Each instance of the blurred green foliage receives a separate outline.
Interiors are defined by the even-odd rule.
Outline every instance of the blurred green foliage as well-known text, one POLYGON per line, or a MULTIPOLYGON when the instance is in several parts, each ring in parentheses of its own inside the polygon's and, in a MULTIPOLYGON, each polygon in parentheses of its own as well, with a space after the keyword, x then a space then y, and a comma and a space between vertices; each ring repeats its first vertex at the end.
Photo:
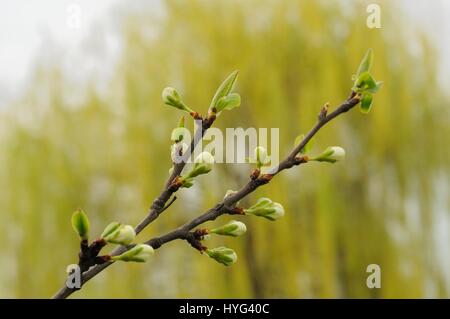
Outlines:
MULTIPOLYGON (((71 90, 58 65, 37 68, 34 79, 20 102, 1 116, 0 196, 2 255, 0 259, 0 297, 50 297, 64 282, 66 265, 76 262, 78 240, 70 226, 71 213, 81 206, 91 219, 91 238, 113 220, 135 225, 142 217, 168 177, 171 129, 176 126, 180 113, 162 104, 160 91, 167 86, 175 86, 191 107, 204 114, 218 85, 231 70, 240 69, 240 75, 236 90, 242 97, 242 107, 220 115, 216 127, 280 127, 281 156, 292 147, 294 138, 311 127, 321 106, 328 100, 333 107, 346 98, 352 85, 351 79, 363 54, 370 46, 376 53, 372 73, 384 82, 369 116, 354 111, 331 123, 315 138, 314 151, 318 152, 328 145, 342 145, 347 151, 346 161, 333 165, 312 163, 282 174, 242 204, 249 205, 263 195, 284 204, 286 216, 273 224, 258 218, 247 218, 248 233, 238 238, 215 237, 208 243, 211 247, 225 245, 236 250, 240 260, 231 267, 224 267, 201 255, 183 242, 174 242, 156 251, 152 261, 144 265, 124 263, 115 265, 87 284, 76 297, 450 297, 450 271, 441 265, 448 264, 448 242, 442 240, 449 231, 448 194, 449 152, 442 142, 449 134, 448 102, 438 87, 435 52, 425 36, 406 27, 398 10, 383 2, 383 29, 368 29, 365 24, 366 14, 364 1, 167 1, 157 10, 146 8, 125 17, 122 27, 123 53, 105 93, 101 94, 90 84, 84 102, 74 106, 64 95, 71 90), (373 263, 380 264, 382 272, 382 289, 366 288, 366 266, 373 263)), ((227 189, 236 189, 248 179, 248 165, 230 165, 218 164, 209 175, 198 180, 192 189, 180 191, 179 200, 137 238, 142 240, 168 231, 204 211, 222 198, 227 189)), ((222 225, 229 218, 224 218, 210 226, 222 225)))

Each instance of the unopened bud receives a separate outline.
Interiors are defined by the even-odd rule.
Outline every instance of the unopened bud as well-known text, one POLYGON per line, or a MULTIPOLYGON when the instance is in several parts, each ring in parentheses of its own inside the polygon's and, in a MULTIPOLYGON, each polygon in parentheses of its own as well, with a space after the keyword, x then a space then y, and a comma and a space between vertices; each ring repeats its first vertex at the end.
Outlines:
POLYGON ((308 159, 311 161, 327 162, 332 163, 342 160, 345 158, 345 151, 342 147, 336 146, 331 146, 333 147, 328 147, 323 153, 316 157, 308 159))
POLYGON ((254 153, 256 164, 258 168, 260 168, 270 162, 270 160, 267 155, 267 151, 264 147, 260 146, 259 146, 255 148, 254 153))
POLYGON ((280 203, 274 202, 268 198, 260 198, 256 204, 247 209, 244 209, 244 213, 249 215, 253 215, 263 217, 272 221, 274 221, 284 216, 285 212, 283 207, 280 203))
POLYGON ((171 106, 184 111, 191 113, 194 111, 188 107, 181 99, 181 97, 177 91, 173 88, 171 87, 167 87, 162 91, 162 96, 163 102, 167 105, 171 106))
POLYGON ((73 214, 71 220, 72 226, 75 231, 79 236, 82 240, 88 239, 88 235, 90 227, 89 219, 88 218, 84 211, 80 209, 77 209, 73 214))
POLYGON ((123 245, 127 245, 131 244, 134 240, 136 235, 133 227, 129 225, 122 225, 116 222, 113 222, 107 226, 101 236, 106 242, 116 244, 123 245))
POLYGON ((233 220, 228 223, 220 227, 210 230, 209 233, 211 233, 219 235, 231 236, 236 237, 241 235, 245 233, 247 229, 245 224, 239 221, 238 221, 233 220))
POLYGON ((221 246, 223 247, 219 247, 211 249, 207 249, 205 252, 210 258, 214 259, 218 262, 225 265, 225 266, 229 266, 237 261, 237 255, 233 249, 221 246))
POLYGON ((182 187, 188 188, 192 186, 193 184, 193 179, 198 176, 204 174, 206 174, 211 171, 214 163, 214 157, 208 152, 203 152, 199 154, 195 160, 195 163, 190 172, 186 175, 181 177, 182 185, 182 187))
POLYGON ((154 249, 149 245, 145 244, 139 244, 137 245, 126 252, 118 256, 112 256, 111 258, 112 260, 130 262, 147 262, 154 253, 154 249))

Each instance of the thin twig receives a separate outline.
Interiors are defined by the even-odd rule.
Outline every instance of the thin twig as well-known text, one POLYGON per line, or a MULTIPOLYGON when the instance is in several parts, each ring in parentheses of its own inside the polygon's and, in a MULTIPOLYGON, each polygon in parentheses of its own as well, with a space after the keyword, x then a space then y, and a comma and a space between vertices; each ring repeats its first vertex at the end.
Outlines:
POLYGON ((163 208, 160 212, 161 213, 168 209, 177 199, 177 198, 175 195, 163 208))

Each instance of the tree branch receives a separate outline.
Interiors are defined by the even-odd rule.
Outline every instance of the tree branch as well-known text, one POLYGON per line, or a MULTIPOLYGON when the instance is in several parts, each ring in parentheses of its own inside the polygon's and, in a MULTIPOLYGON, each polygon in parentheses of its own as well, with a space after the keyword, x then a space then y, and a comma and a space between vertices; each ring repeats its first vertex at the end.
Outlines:
MULTIPOLYGON (((197 145, 202 139, 206 131, 211 127, 215 120, 215 116, 208 115, 204 120, 197 113, 192 116, 197 120, 201 120, 201 126, 198 127, 187 151, 183 154, 182 158, 178 163, 174 163, 172 172, 165 184, 164 189, 160 194, 153 202, 146 217, 135 227, 135 231, 136 235, 140 233, 173 203, 177 197, 173 197, 172 201, 166 204, 177 189, 174 189, 170 187, 172 183, 181 173, 189 158, 193 153, 197 145)), ((114 262, 109 261, 96 265, 90 269, 82 269, 81 287, 90 279, 114 262)), ((73 288, 69 288, 65 285, 51 298, 56 299, 66 298, 78 289, 73 288)), ((119 255, 133 247, 135 245, 131 245, 127 247, 122 246, 118 247, 112 251, 111 256, 119 255)))
MULTIPOLYGON (((178 239, 187 240, 192 246, 191 230, 205 222, 214 220, 220 216, 226 214, 238 214, 234 210, 236 203, 248 195, 254 192, 257 188, 270 182, 273 177, 282 171, 307 162, 307 156, 297 156, 300 152, 317 132, 327 123, 338 116, 350 110, 360 102, 360 97, 353 91, 348 99, 341 104, 336 110, 327 115, 327 107, 322 108, 317 122, 304 138, 278 166, 273 168, 267 173, 251 179, 249 182, 238 191, 228 196, 214 207, 191 221, 172 231, 162 236, 150 239, 145 243, 156 249, 169 242, 178 239)), ((201 128, 197 129, 196 133, 189 149, 182 161, 174 166, 174 169, 165 186, 165 190, 160 195, 153 203, 148 215, 136 228, 136 233, 138 233, 154 220, 167 208, 172 204, 175 199, 167 205, 165 204, 170 198, 173 192, 170 185, 181 172, 185 165, 186 161, 193 151, 196 145, 208 128, 212 125, 214 118, 208 117, 203 123, 201 128)), ((110 261, 95 266, 82 274, 82 286, 114 262, 110 261)), ((77 290, 68 288, 64 285, 58 293, 53 296, 53 298, 66 298, 77 290)), ((119 247, 113 251, 112 255, 118 255, 130 249, 133 245, 126 247, 119 247)))
POLYGON ((209 210, 202 215, 187 223, 173 231, 166 234, 160 237, 156 237, 144 242, 156 249, 169 242, 178 239, 189 240, 189 232, 198 226, 208 221, 212 221, 224 214, 238 214, 233 210, 236 203, 255 191, 259 187, 268 183, 276 175, 282 171, 307 162, 307 160, 296 156, 300 151, 323 126, 330 121, 340 115, 350 110, 360 102, 359 98, 352 92, 349 98, 343 103, 333 112, 322 117, 319 114, 319 119, 315 126, 311 129, 299 145, 296 146, 288 156, 279 164, 278 168, 274 168, 269 174, 262 175, 255 179, 251 180, 237 192, 228 196, 213 208, 209 210))

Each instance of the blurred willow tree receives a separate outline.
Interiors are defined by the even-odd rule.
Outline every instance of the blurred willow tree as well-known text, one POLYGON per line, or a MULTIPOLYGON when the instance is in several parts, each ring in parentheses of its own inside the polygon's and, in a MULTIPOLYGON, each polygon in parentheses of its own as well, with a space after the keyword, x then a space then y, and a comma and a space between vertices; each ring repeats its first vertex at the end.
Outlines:
MULTIPOLYGON (((72 89, 57 65, 38 68, 33 81, 21 101, 2 116, 1 149, 0 236, 4 244, 0 261, 0 295, 7 297, 48 297, 63 283, 65 266, 76 261, 77 241, 70 228, 70 216, 74 209, 81 207, 89 214, 96 234, 111 220, 136 224, 161 188, 169 170, 170 131, 177 124, 178 114, 161 103, 161 91, 167 84, 177 87, 189 103, 204 114, 218 83, 232 70, 240 69, 238 89, 242 97, 242 107, 219 117, 217 127, 279 127, 282 155, 292 147, 295 136, 309 129, 324 101, 335 105, 345 98, 360 57, 370 46, 375 50, 374 72, 385 84, 369 117, 355 111, 321 131, 315 142, 316 151, 328 145, 343 145, 347 150, 347 161, 336 165, 311 164, 283 174, 253 197, 266 194, 285 205, 287 216, 273 225, 257 220, 251 221, 247 235, 230 243, 241 258, 233 267, 226 268, 200 255, 184 243, 175 242, 156 252, 154 260, 146 265, 117 264, 87 284, 77 297, 397 297, 450 296, 450 277, 443 266, 450 262, 443 235, 449 233, 448 196, 449 152, 440 143, 449 134, 447 101, 439 89, 435 52, 424 34, 407 30, 391 3, 383 3, 383 29, 367 29, 365 3, 360 1, 287 1, 166 1, 156 10, 149 5, 127 14, 121 29, 123 53, 105 93, 100 94, 89 84, 85 101, 74 107, 65 96, 72 89), (371 263, 380 264, 382 273, 382 289, 368 289, 366 267, 371 263)), ((141 239, 164 232, 200 213, 220 199, 229 188, 235 189, 247 179, 248 166, 222 164, 193 188, 182 192, 181 197, 159 220, 140 235, 141 239)), ((213 239, 226 244, 230 239, 213 239)))

